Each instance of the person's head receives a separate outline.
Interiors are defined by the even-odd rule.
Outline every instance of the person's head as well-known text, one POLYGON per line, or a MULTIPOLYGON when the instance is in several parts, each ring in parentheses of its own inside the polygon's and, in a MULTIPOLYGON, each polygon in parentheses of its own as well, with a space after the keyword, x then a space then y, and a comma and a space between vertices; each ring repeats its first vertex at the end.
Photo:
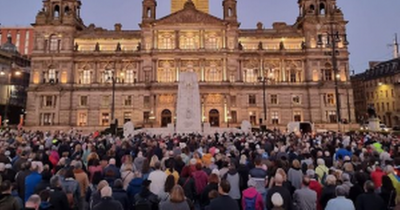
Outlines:
POLYGON ((116 160, 113 158, 112 157, 109 161, 109 165, 116 165, 116 160))
POLYGON ((274 178, 274 181, 276 186, 282 186, 283 182, 283 178, 281 174, 277 173, 276 174, 274 178))
POLYGON ((196 163, 196 164, 195 166, 196 170, 200 171, 198 170, 202 170, 202 164, 200 163, 196 163))
POLYGON ((287 179, 287 175, 285 171, 281 168, 278 168, 276 172, 276 174, 280 174, 282 177, 283 181, 286 181, 287 179))
POLYGON ((318 166, 321 165, 325 165, 325 161, 321 158, 318 158, 317 160, 317 164, 318 166))
POLYGON ((38 172, 39 170, 39 165, 36 163, 35 162, 31 163, 30 171, 31 170, 33 172, 38 172))
POLYGON ((302 185, 305 187, 308 187, 310 183, 310 178, 306 176, 304 176, 302 181, 302 185))
POLYGON ((101 180, 103 179, 103 175, 102 174, 100 171, 96 171, 93 175, 92 180, 92 184, 97 185, 98 185, 101 180))
POLYGON ((173 175, 169 175, 169 177, 168 175, 164 185, 164 191, 167 192, 171 192, 171 191, 175 184, 175 177, 173 175))
POLYGON ((208 177, 208 182, 211 183, 218 184, 219 183, 219 179, 218 175, 217 175, 213 173, 208 177))
POLYGON ((387 165, 385 171, 387 175, 392 174, 394 173, 394 169, 393 166, 389 165, 387 165))
POLYGON ((108 186, 106 186, 102 188, 100 192, 101 194, 101 196, 102 198, 107 197, 111 197, 112 195, 112 189, 108 186))
POLYGON ((331 186, 336 185, 336 181, 337 181, 335 176, 333 175, 328 175, 326 178, 326 184, 329 185, 333 185, 331 186))
POLYGON ((144 180, 142 183, 143 188, 149 189, 151 182, 151 180, 144 180))
POLYGON ((211 200, 217 198, 218 196, 219 195, 217 190, 211 190, 208 194, 208 198, 211 200))
POLYGON ((257 183, 256 182, 253 178, 249 178, 248 182, 247 183, 248 187, 256 187, 257 183))
POLYGON ((219 182, 219 187, 218 189, 219 193, 225 195, 229 193, 231 188, 230 183, 226 180, 221 180, 220 184, 219 182))
POLYGON ((25 207, 28 208, 34 209, 37 210, 39 209, 41 203, 41 199, 39 195, 35 194, 33 195, 31 195, 25 204, 25 207))
POLYGON ((365 192, 370 192, 368 193, 374 192, 375 188, 375 186, 373 182, 369 180, 366 182, 365 181, 364 188, 365 192))
POLYGON ((335 188, 335 192, 337 197, 341 196, 345 197, 347 194, 346 189, 342 186, 338 186, 335 188))
POLYGON ((343 173, 341 176, 341 178, 343 182, 350 181, 350 175, 346 173, 343 173))
POLYGON ((53 188, 61 187, 61 182, 60 177, 56 175, 56 176, 51 177, 50 182, 50 186, 53 188))
POLYGON ((116 179, 113 184, 113 187, 117 189, 122 189, 123 187, 123 183, 121 179, 116 179))
POLYGON ((276 207, 282 207, 283 205, 283 199, 281 195, 277 192, 273 194, 271 198, 271 201, 275 208, 276 207))
POLYGON ((64 177, 67 178, 71 178, 75 179, 75 176, 72 168, 70 168, 66 170, 64 177))
POLYGON ((155 171, 156 170, 160 170, 161 168, 161 163, 158 161, 157 160, 154 164, 155 171))
POLYGON ((97 186, 97 189, 100 193, 101 191, 104 187, 105 187, 109 186, 108 182, 104 180, 102 180, 102 182, 101 180, 97 186))
POLYGON ((12 185, 10 181, 6 180, 7 181, 3 181, 1 184, 1 185, 0 189, 2 194, 11 194, 12 189, 12 185))
POLYGON ((39 194, 40 198, 42 202, 44 201, 48 202, 50 198, 50 193, 52 192, 48 189, 44 189, 46 190, 42 190, 39 194))
POLYGON ((382 177, 382 188, 389 190, 389 191, 394 189, 393 183, 392 182, 389 176, 385 175, 383 176, 382 177))
POLYGON ((300 168, 300 164, 299 160, 295 159, 292 161, 292 167, 296 169, 299 169, 300 168))
POLYGON ((185 196, 183 188, 179 185, 175 185, 172 189, 170 195, 170 201, 173 203, 180 203, 185 201, 185 196))

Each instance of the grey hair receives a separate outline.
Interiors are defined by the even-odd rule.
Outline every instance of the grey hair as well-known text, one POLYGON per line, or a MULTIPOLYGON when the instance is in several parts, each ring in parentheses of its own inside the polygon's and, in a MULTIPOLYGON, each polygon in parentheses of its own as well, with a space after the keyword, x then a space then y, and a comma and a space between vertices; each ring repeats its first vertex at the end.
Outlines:
POLYGON ((77 161, 74 166, 75 166, 76 169, 82 169, 82 163, 79 161, 77 161))
POLYGON ((41 203, 41 199, 39 195, 35 194, 34 194, 30 196, 26 203, 32 203, 36 205, 39 205, 41 203))
POLYGON ((336 196, 346 196, 347 194, 346 189, 342 186, 337 186, 335 190, 336 194, 336 196))
POLYGON ((53 187, 58 187, 60 185, 61 181, 59 176, 57 175, 52 177, 51 176, 50 182, 50 186, 53 187))

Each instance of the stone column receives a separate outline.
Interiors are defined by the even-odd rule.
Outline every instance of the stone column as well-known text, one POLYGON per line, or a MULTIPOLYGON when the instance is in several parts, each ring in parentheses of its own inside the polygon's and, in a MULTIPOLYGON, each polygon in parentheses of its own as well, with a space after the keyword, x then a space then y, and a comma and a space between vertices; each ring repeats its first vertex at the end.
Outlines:
POLYGON ((175 49, 180 49, 180 34, 179 30, 175 30, 175 49))
POLYGON ((153 49, 158 49, 158 32, 159 31, 155 30, 153 32, 153 49))
POLYGON ((227 59, 225 56, 223 59, 223 81, 227 81, 227 59))
POLYGON ((241 83, 243 80, 243 61, 244 60, 240 59, 237 61, 239 62, 239 66, 237 74, 238 78, 237 81, 238 79, 241 83))
POLYGON ((222 31, 222 35, 223 41, 222 39, 223 44, 222 42, 222 48, 224 49, 228 48, 226 46, 227 39, 226 34, 226 30, 224 30, 222 31))
POLYGON ((181 63, 179 58, 176 58, 175 61, 175 81, 177 81, 178 83, 179 79, 180 67, 180 63, 181 63))
POLYGON ((205 59, 201 59, 200 61, 201 75, 201 80, 200 81, 204 82, 205 80, 205 59))
POLYGON ((286 79, 286 69, 285 60, 283 59, 281 59, 281 77, 282 77, 281 81, 283 82, 287 82, 286 79))

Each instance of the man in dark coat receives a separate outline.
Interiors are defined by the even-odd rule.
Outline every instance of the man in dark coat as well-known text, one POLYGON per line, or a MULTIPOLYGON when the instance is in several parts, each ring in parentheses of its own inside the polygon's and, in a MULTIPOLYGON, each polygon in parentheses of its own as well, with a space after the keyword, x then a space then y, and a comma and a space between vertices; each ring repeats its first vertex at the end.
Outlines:
POLYGON ((112 190, 108 185, 101 190, 101 202, 95 206, 94 206, 93 210, 124 210, 124 209, 121 203, 117 201, 112 198, 112 190))
POLYGON ((387 207, 384 201, 379 195, 374 192, 375 190, 375 186, 373 182, 371 181, 367 181, 364 185, 364 189, 365 193, 359 195, 356 201, 356 209, 359 210, 371 210, 386 209, 387 207))
POLYGON ((121 179, 116 179, 118 180, 115 180, 113 189, 113 193, 112 195, 113 199, 121 203, 124 209, 130 209, 130 203, 131 203, 128 197, 128 196, 127 192, 123 189, 123 184, 121 179))
POLYGON ((21 170, 23 171, 19 171, 16 176, 16 181, 18 193, 20 198, 24 198, 25 196, 25 178, 29 175, 31 174, 30 168, 31 166, 30 162, 27 162, 21 165, 21 170))
POLYGON ((292 210, 293 208, 293 204, 291 194, 288 189, 283 186, 283 179, 282 175, 278 174, 276 174, 274 178, 275 185, 269 190, 268 191, 267 195, 266 204, 267 209, 272 209, 274 206, 271 199, 272 199, 272 195, 275 193, 279 193, 282 196, 283 200, 283 205, 282 207, 287 210, 292 210))
POLYGON ((219 186, 218 190, 220 195, 219 197, 214 199, 211 201, 208 209, 211 210, 219 210, 224 209, 235 210, 239 210, 239 206, 238 202, 234 200, 228 195, 230 190, 230 185, 228 181, 224 180, 222 180, 219 186))
POLYGON ((49 202, 55 209, 60 210, 70 210, 70 208, 67 196, 64 191, 63 191, 61 186, 62 186, 60 177, 58 176, 53 176, 50 180, 50 187, 51 185, 50 192, 50 197, 49 202))

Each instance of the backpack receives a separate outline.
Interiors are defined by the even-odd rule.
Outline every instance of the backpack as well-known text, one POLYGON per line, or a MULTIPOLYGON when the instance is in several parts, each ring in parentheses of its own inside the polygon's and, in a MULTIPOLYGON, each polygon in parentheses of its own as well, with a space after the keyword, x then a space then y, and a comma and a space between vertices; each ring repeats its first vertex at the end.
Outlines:
POLYGON ((258 194, 256 195, 252 198, 244 197, 245 209, 243 210, 255 210, 256 208, 256 201, 258 194))
POLYGON ((324 172, 322 177, 321 179, 321 183, 324 187, 325 186, 326 182, 327 173, 325 172, 324 172))
POLYGON ((134 208, 135 206, 135 210, 152 210, 152 203, 146 198, 140 197, 142 196, 138 196, 137 195, 138 199, 135 203, 134 208))

